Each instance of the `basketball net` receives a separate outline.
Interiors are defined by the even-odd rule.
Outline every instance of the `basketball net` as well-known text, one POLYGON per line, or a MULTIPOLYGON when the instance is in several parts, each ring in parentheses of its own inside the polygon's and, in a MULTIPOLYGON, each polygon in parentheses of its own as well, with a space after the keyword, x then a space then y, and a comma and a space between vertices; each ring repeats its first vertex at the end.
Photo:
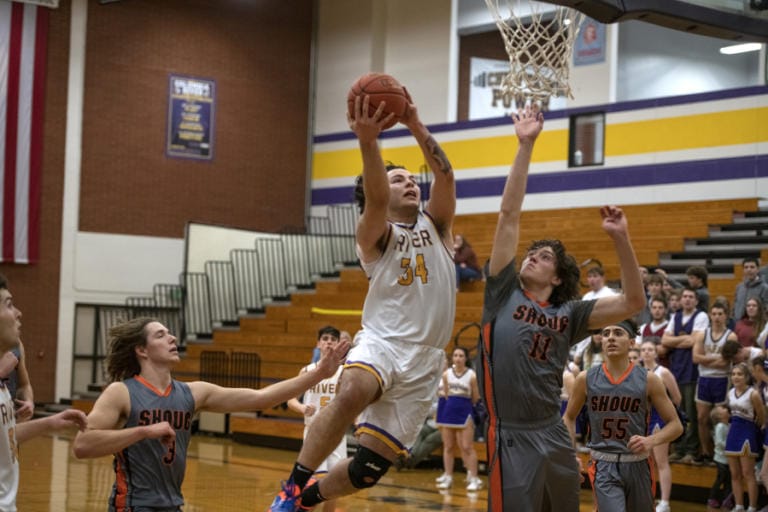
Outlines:
POLYGON ((565 96, 573 98, 568 80, 569 76, 569 65, 575 40, 584 15, 574 9, 526 0, 485 0, 488 7, 503 38, 506 51, 509 56, 510 71, 503 80, 501 86, 505 94, 511 95, 517 104, 524 104, 529 101, 542 105, 548 104, 550 97, 565 96), (530 13, 523 13, 520 7, 524 3, 530 7, 530 13))

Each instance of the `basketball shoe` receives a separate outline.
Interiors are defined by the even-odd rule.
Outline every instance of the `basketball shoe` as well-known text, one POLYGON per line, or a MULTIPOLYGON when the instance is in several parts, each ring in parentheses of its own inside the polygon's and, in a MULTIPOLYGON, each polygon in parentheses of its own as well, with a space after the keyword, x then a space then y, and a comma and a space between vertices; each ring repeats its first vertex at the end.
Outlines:
MULTIPOLYGON (((315 507, 306 507, 301 504, 301 489, 290 480, 282 482, 281 487, 281 491, 275 498, 272 504, 267 512, 299 512, 312 510, 315 507)), ((308 487, 317 481, 313 478, 307 484, 308 487)))

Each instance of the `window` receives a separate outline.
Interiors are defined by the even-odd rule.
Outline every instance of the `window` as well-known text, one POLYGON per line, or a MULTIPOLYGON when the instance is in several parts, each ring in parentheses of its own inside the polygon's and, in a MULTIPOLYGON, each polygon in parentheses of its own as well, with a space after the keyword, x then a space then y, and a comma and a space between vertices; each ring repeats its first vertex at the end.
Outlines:
POLYGON ((604 165, 605 118, 604 112, 574 115, 570 117, 569 157, 568 155, 569 167, 576 167, 598 165, 604 165))

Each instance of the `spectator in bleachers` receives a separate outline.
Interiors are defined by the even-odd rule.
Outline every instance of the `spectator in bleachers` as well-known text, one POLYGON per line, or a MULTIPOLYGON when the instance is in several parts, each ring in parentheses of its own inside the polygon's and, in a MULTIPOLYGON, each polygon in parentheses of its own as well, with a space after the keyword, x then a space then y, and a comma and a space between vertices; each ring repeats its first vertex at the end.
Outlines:
POLYGON ((750 297, 758 297, 764 306, 768 306, 768 283, 762 279, 759 273, 759 259, 750 257, 743 260, 743 281, 737 285, 734 296, 734 305, 732 315, 733 321, 738 321, 744 317, 747 301, 750 297))
POLYGON ((765 326, 761 332, 757 336, 757 346, 762 349, 768 349, 768 320, 765 326))
POLYGON ((651 302, 654 298, 664 297, 663 285, 664 279, 660 274, 653 274, 649 275, 646 286, 646 295, 648 298, 645 308, 637 315, 637 324, 644 324, 650 322, 651 318, 650 308, 651 302))
POLYGON ((645 284, 646 286, 649 275, 649 271, 647 267, 643 266, 638 267, 643 283, 644 286, 645 284))
POLYGON ((680 303, 681 296, 682 294, 682 290, 674 289, 667 293, 667 312, 670 318, 681 308, 680 303))
POLYGON ((734 330, 740 344, 744 346, 756 346, 758 334, 763 330, 766 324, 766 313, 764 305, 760 298, 756 297, 751 297, 746 302, 744 312, 742 316, 736 323, 734 330))
POLYGON ((480 280, 482 280, 482 271, 478 263, 476 253, 464 236, 457 233, 454 237, 454 261, 456 268, 456 288, 459 289, 459 286, 462 281, 470 282, 480 280))
MULTIPOLYGON (((617 295, 617 291, 609 287, 605 283, 605 275, 604 270, 601 266, 597 265, 588 269, 587 274, 587 280, 590 290, 582 296, 582 300, 590 300, 608 296, 617 295)), ((591 337, 587 337, 574 345, 572 353, 575 359, 577 353, 580 361, 583 354, 587 348, 591 341, 591 337)))
POLYGON ((590 288, 588 292, 583 295, 582 300, 590 300, 608 296, 617 295, 617 291, 605 285, 605 274, 604 269, 600 266, 593 266, 587 272, 587 282, 590 288))
POLYGON ((574 361, 582 370, 587 370, 593 366, 602 364, 603 360, 602 337, 600 333, 595 333, 588 338, 589 342, 585 346, 583 351, 575 354, 574 361))
POLYGON ((696 416, 695 395, 696 385, 698 378, 698 369, 693 362, 692 353, 696 338, 702 337, 709 324, 709 320, 707 314, 697 309, 697 299, 696 292, 687 286, 683 291, 681 297, 681 309, 671 319, 662 337, 662 343, 669 351, 669 369, 675 377, 682 395, 682 408, 688 417, 690 424, 682 440, 676 444, 675 453, 670 456, 670 461, 680 461, 686 463, 693 463, 698 454, 699 446, 698 430, 695 420, 696 416))
MULTIPOLYGON (((714 297, 713 303, 718 302, 724 305, 727 312, 730 312, 731 310, 730 302, 726 296, 722 295, 717 295, 719 296, 714 297)), ((730 314, 729 314, 726 321, 726 325, 732 332, 735 328, 736 323, 734 319, 730 317, 730 314)))
POLYGON ((662 288, 666 294, 673 290, 678 290, 683 288, 683 284, 676 280, 670 279, 666 271, 659 267, 654 270, 654 273, 662 277, 663 281, 663 285, 662 288))
POLYGON ((690 266, 686 271, 686 273, 688 284, 696 293, 698 300, 698 309, 705 312, 709 311, 710 294, 707 287, 708 285, 708 273, 705 267, 701 266, 690 266))
POLYGON ((723 357, 722 350, 727 341, 737 341, 736 334, 726 327, 726 322, 728 311, 727 306, 719 302, 715 302, 711 307, 709 312, 710 326, 705 329, 703 336, 696 337, 693 352, 693 362, 698 365, 699 374, 696 390, 696 404, 698 427, 701 451, 695 462, 708 464, 712 462, 713 449, 710 425, 710 414, 713 407, 725 403, 727 395, 730 362, 723 357))
POLYGON ((652 341, 657 347, 656 354, 659 359, 659 364, 667 368, 669 364, 667 350, 661 343, 662 338, 669 322, 667 314, 667 301, 662 297, 651 299, 650 310, 650 320, 640 326, 638 335, 636 339, 636 343, 639 347, 644 341, 652 341))
POLYGON ((760 268, 759 272, 758 272, 762 280, 766 283, 768 283, 768 264, 766 264, 766 265, 760 268))

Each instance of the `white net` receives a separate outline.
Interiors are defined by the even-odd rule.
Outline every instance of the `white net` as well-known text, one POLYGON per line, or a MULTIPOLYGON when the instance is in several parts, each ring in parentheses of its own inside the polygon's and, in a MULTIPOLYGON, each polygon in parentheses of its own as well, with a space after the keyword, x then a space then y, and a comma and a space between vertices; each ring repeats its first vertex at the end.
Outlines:
POLYGON ((509 55, 510 71, 502 83, 502 89, 519 103, 521 99, 540 103, 548 103, 550 97, 565 96, 573 98, 569 82, 569 65, 575 39, 584 16, 574 9, 526 0, 485 0, 504 41, 506 51, 509 55))

